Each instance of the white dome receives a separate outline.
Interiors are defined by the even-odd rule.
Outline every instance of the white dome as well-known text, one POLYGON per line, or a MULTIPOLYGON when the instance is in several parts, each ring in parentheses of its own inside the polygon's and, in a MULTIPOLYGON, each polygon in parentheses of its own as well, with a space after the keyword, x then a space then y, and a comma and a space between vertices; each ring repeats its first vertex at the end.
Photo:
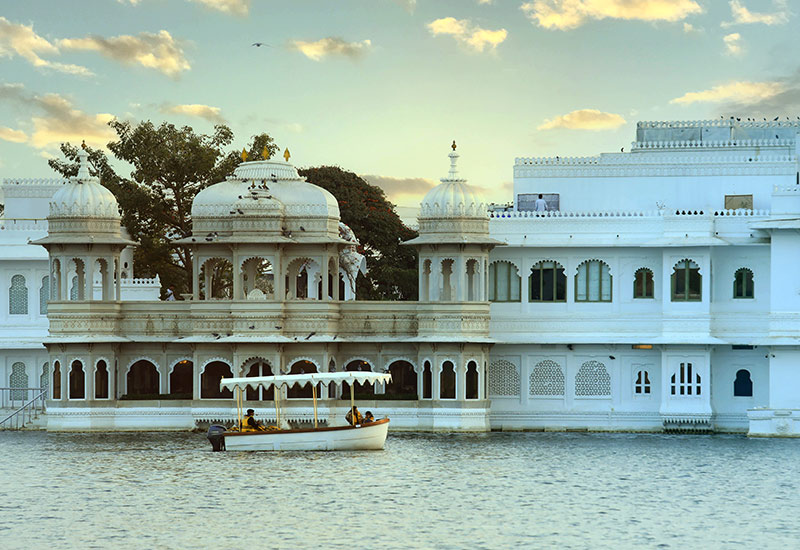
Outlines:
POLYGON ((99 179, 89 176, 87 160, 88 154, 82 148, 79 152, 79 174, 56 192, 50 200, 50 217, 59 218, 100 218, 119 219, 119 205, 113 193, 99 183, 99 179))
POLYGON ((442 183, 428 192, 421 202, 420 219, 431 218, 488 218, 488 211, 484 200, 466 185, 466 180, 457 178, 456 162, 459 156, 454 150, 449 156, 451 160, 451 168, 447 178, 440 179, 442 183))

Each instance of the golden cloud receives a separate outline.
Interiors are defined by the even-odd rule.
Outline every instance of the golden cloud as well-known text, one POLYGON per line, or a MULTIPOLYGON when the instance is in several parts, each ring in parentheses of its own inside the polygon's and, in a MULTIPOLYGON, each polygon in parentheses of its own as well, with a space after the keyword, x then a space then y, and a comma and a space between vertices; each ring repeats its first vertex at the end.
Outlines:
POLYGON ((604 112, 594 109, 581 109, 545 121, 536 129, 543 130, 547 130, 559 128, 589 130, 601 130, 614 129, 619 127, 626 123, 626 120, 620 115, 613 113, 604 112))
POLYGON ((216 124, 221 124, 225 123, 225 119, 221 115, 221 108, 200 104, 183 104, 181 105, 167 105, 161 108, 162 112, 202 118, 216 124))
POLYGON ((772 3, 775 9, 774 13, 762 13, 752 12, 738 0, 731 0, 729 3, 734 21, 721 22, 721 26, 726 27, 738 24, 757 24, 774 25, 785 24, 789 18, 789 11, 785 0, 776 0, 772 3))
POLYGON ((55 70, 61 72, 83 76, 89 76, 93 74, 88 68, 77 65, 53 62, 42 58, 41 56, 51 56, 60 54, 58 47, 36 33, 31 26, 13 23, 4 17, 0 16, 0 57, 12 57, 16 55, 23 58, 35 67, 55 70))
POLYGON ((360 42, 348 42, 338 37, 327 37, 313 42, 309 42, 297 40, 290 42, 290 48, 297 50, 310 59, 315 61, 319 61, 330 55, 348 57, 352 59, 360 57, 366 53, 371 47, 371 41, 367 39, 360 42))
POLYGON ((740 33, 732 33, 723 37, 723 41, 726 48, 726 52, 731 55, 738 55, 742 54, 744 50, 741 41, 741 37, 740 33))
POLYGON ((210 9, 234 15, 244 16, 248 15, 250 6, 250 0, 190 0, 200 4, 210 9))
POLYGON ((740 102, 749 103, 768 99, 783 92, 786 86, 779 82, 761 82, 735 81, 725 84, 715 86, 709 89, 697 92, 689 92, 680 97, 671 100, 670 103, 686 105, 701 102, 711 103, 726 102, 740 102))
POLYGON ((22 131, 16 130, 6 127, 0 127, 0 140, 2 140, 17 143, 23 143, 27 142, 28 138, 27 134, 22 131))
POLYGON ((701 13, 703 8, 694 0, 533 0, 522 4, 521 8, 527 17, 540 26, 549 29, 566 30, 579 27, 590 19, 598 20, 608 18, 612 19, 673 22, 682 20, 691 15, 701 13))
POLYGON ((429 30, 434 36, 443 35, 448 35, 452 36, 460 43, 477 52, 482 52, 487 48, 494 49, 506 39, 508 34, 507 29, 489 30, 473 25, 468 19, 460 20, 450 17, 436 19, 427 25, 429 30))

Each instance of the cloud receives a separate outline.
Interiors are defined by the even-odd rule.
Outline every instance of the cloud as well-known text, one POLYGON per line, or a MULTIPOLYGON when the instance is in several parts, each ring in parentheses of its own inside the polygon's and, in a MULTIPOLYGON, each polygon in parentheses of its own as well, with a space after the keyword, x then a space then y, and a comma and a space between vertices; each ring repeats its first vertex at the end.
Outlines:
POLYGON ((0 100, 6 100, 38 113, 39 116, 33 115, 31 120, 34 130, 28 141, 29 144, 37 148, 43 148, 66 141, 79 142, 84 139, 89 145, 104 146, 117 136, 107 124, 114 116, 110 114, 100 114, 92 115, 75 108, 71 101, 58 94, 53 93, 41 95, 28 93, 22 84, 1 84, 0 89, 0 100))
POLYGON ((189 0, 201 4, 210 9, 234 15, 244 16, 248 15, 250 6, 250 0, 189 0))
POLYGON ((27 142, 28 138, 27 134, 25 132, 5 127, 0 126, 0 140, 2 140, 17 143, 23 143, 27 142))
POLYGON ((494 49, 506 39, 508 34, 506 29, 492 30, 484 29, 478 26, 474 25, 467 19, 459 20, 452 17, 448 17, 435 20, 426 26, 434 36, 443 35, 451 35, 459 42, 477 52, 482 52, 487 48, 494 49))
POLYGON ((543 130, 547 130, 559 128, 589 130, 601 130, 614 129, 619 127, 626 123, 626 120, 619 114, 603 112, 595 109, 581 109, 545 121, 536 129, 543 130))
POLYGON ((170 77, 176 77, 182 72, 191 68, 179 43, 164 29, 155 34, 146 32, 139 33, 137 36, 123 35, 108 38, 96 36, 83 38, 58 40, 58 44, 65 49, 95 51, 108 58, 128 65, 135 64, 154 69, 170 77))
POLYGON ((200 104, 182 104, 180 105, 165 105, 160 108, 162 112, 202 118, 216 124, 224 124, 225 120, 221 115, 221 108, 200 104))
POLYGON ((775 81, 769 82, 736 81, 716 86, 709 89, 697 92, 689 92, 680 97, 672 99, 669 103, 686 105, 696 103, 742 102, 749 103, 771 98, 783 92, 786 88, 783 83, 775 81))
POLYGON ((439 183, 425 178, 396 178, 387 176, 373 175, 360 175, 364 180, 371 184, 380 187, 393 201, 397 197, 408 197, 420 199, 429 191, 439 183))
POLYGON ((353 59, 359 58, 367 52, 371 46, 371 41, 367 39, 360 42, 348 42, 338 37, 328 37, 312 42, 308 42, 296 40, 290 42, 290 48, 297 50, 310 59, 315 61, 319 61, 330 55, 347 57, 353 59))
POLYGON ((740 24, 755 24, 776 25, 785 24, 789 19, 789 11, 785 0, 773 0, 774 13, 762 13, 752 12, 738 0, 730 0, 730 6, 733 18, 733 21, 722 22, 720 26, 725 27, 740 24))
POLYGON ((744 51, 743 47, 741 43, 741 35, 738 33, 731 33, 723 37, 723 41, 726 48, 726 52, 730 55, 741 55, 744 51))
POLYGON ((77 65, 53 62, 42 58, 41 56, 52 56, 61 54, 58 47, 34 32, 33 27, 14 23, 4 17, 0 16, 0 57, 12 57, 16 55, 23 58, 35 67, 55 70, 61 72, 83 76, 89 76, 93 74, 88 68, 77 65))
POLYGON ((393 0, 398 4, 404 8, 410 13, 413 13, 416 7, 417 0, 393 0))
POLYGON ((577 28, 590 19, 600 20, 607 18, 628 20, 659 21, 675 22, 684 19, 688 16, 702 12, 701 6, 694 0, 533 0, 522 4, 521 8, 527 17, 540 26, 549 29, 565 30, 577 28))
POLYGON ((683 25, 683 29, 684 33, 688 34, 695 33, 701 33, 705 30, 701 27, 696 27, 690 23, 684 22, 683 25))

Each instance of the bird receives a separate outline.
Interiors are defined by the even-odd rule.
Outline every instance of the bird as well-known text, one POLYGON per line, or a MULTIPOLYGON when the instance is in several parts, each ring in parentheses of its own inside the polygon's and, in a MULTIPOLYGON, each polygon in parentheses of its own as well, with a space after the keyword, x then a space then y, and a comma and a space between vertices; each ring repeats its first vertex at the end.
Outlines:
POLYGON ((304 227, 303 226, 299 226, 299 229, 302 231, 306 231, 304 227))
POLYGON ((255 329, 255 325, 250 325, 248 328, 251 330, 255 329))
POLYGON ((216 333, 212 333, 212 336, 217 339, 221 338, 220 337, 220 334, 216 333))
POLYGON ((741 118, 737 117, 736 119, 737 121, 741 121, 741 118))
POLYGON ((778 139, 779 139, 779 135, 776 135, 775 138, 778 139))
POLYGON ((272 174, 271 175, 271 180, 273 183, 277 183, 277 177, 274 173, 272 174))
POLYGON ((774 121, 776 121, 780 118, 776 116, 774 119, 774 121))
POLYGON ((260 42, 256 42, 251 45, 253 47, 261 47, 263 46, 272 47, 271 45, 264 43, 260 42))
POLYGON ((312 332, 304 339, 307 340, 309 339, 316 334, 316 332, 312 332))
POLYGON ((240 214, 244 214, 244 213, 241 209, 237 209, 237 212, 240 214))
POLYGON ((624 152, 624 147, 621 147, 620 152, 624 152))
POLYGON ((282 329, 282 326, 275 326, 275 329, 280 330, 282 329))

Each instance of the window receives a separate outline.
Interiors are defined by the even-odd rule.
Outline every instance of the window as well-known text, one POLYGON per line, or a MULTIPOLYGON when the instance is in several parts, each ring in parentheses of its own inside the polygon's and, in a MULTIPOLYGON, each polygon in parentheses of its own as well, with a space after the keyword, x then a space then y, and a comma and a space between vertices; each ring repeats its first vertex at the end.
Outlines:
POLYGON ((11 279, 11 285, 9 288, 9 314, 28 314, 28 290, 26 286, 26 281, 24 275, 16 274, 11 279))
POLYGON ((454 364, 450 361, 446 361, 442 364, 440 378, 440 399, 456 399, 456 376, 454 364))
POLYGON ((544 360, 535 365, 530 376, 530 396, 563 396, 565 392, 565 378, 560 366, 554 360, 544 360))
MULTIPOLYGON (((517 195, 517 203, 519 211, 535 211, 535 201, 539 198, 539 193, 526 193, 517 195)), ((557 193, 542 193, 542 197, 545 201, 547 206, 547 211, 558 211, 560 208, 560 195, 557 193)))
POLYGON ((698 265, 690 259, 683 259, 674 266, 671 278, 672 292, 672 301, 701 301, 702 297, 702 276, 698 265))
POLYGON ((563 266, 554 261, 542 261, 532 266, 529 278, 529 302, 566 302, 566 277, 563 266))
POLYGON ((634 395, 649 395, 651 392, 651 383, 649 377, 649 372, 645 370, 641 370, 637 372, 634 387, 634 395))
POLYGON ((671 395, 701 395, 701 379, 700 375, 694 372, 692 363, 680 363, 679 370, 671 376, 671 395))
POLYGON ((82 362, 77 360, 74 360, 71 366, 68 379, 69 399, 86 399, 85 388, 85 374, 82 362))
POLYGON ((42 280, 41 286, 39 292, 40 308, 40 315, 47 315, 47 303, 49 299, 50 291, 50 280, 49 276, 44 276, 42 280))
POLYGON ((103 359, 97 362, 95 369, 95 399, 109 399, 109 374, 106 362, 103 359))
POLYGON ((644 268, 640 268, 635 273, 633 293, 633 299, 639 299, 654 298, 654 282, 652 269, 644 268))
POLYGON ((429 361, 425 361, 423 371, 423 392, 422 399, 432 399, 432 374, 431 365, 429 361))
POLYGON ((753 397, 753 385, 749 371, 745 369, 742 369, 737 371, 734 383, 734 396, 739 397, 753 397))
POLYGON ((575 396, 590 396, 594 397, 611 395, 611 381, 610 376, 603 363, 596 361, 588 361, 582 364, 576 376, 575 383, 575 396))
POLYGON ((471 360, 468 364, 465 379, 465 399, 478 399, 479 395, 479 376, 476 362, 471 360))
POLYGON ((520 390, 520 376, 516 366, 509 361, 501 359, 492 362, 489 367, 488 378, 488 392, 490 396, 509 397, 515 397, 519 396, 520 390))
POLYGON ((22 362, 16 362, 12 364, 12 368, 9 380, 11 389, 10 392, 10 398, 12 401, 23 400, 27 400, 29 396, 27 391, 29 379, 26 370, 26 365, 22 362))
POLYGON ((740 209, 753 210, 753 194, 747 195, 725 195, 724 200, 724 206, 726 210, 735 210, 740 209))
POLYGON ((579 265, 575 279, 575 302, 611 302, 611 278, 609 266, 606 263, 599 260, 588 260, 579 265))
POLYGON ((733 299, 750 299, 754 298, 754 287, 753 272, 747 268, 740 268, 735 273, 735 277, 733 291, 733 299))
POLYGON ((512 263, 504 261, 497 261, 489 265, 489 301, 494 302, 520 302, 520 295, 521 281, 517 267, 512 263))

